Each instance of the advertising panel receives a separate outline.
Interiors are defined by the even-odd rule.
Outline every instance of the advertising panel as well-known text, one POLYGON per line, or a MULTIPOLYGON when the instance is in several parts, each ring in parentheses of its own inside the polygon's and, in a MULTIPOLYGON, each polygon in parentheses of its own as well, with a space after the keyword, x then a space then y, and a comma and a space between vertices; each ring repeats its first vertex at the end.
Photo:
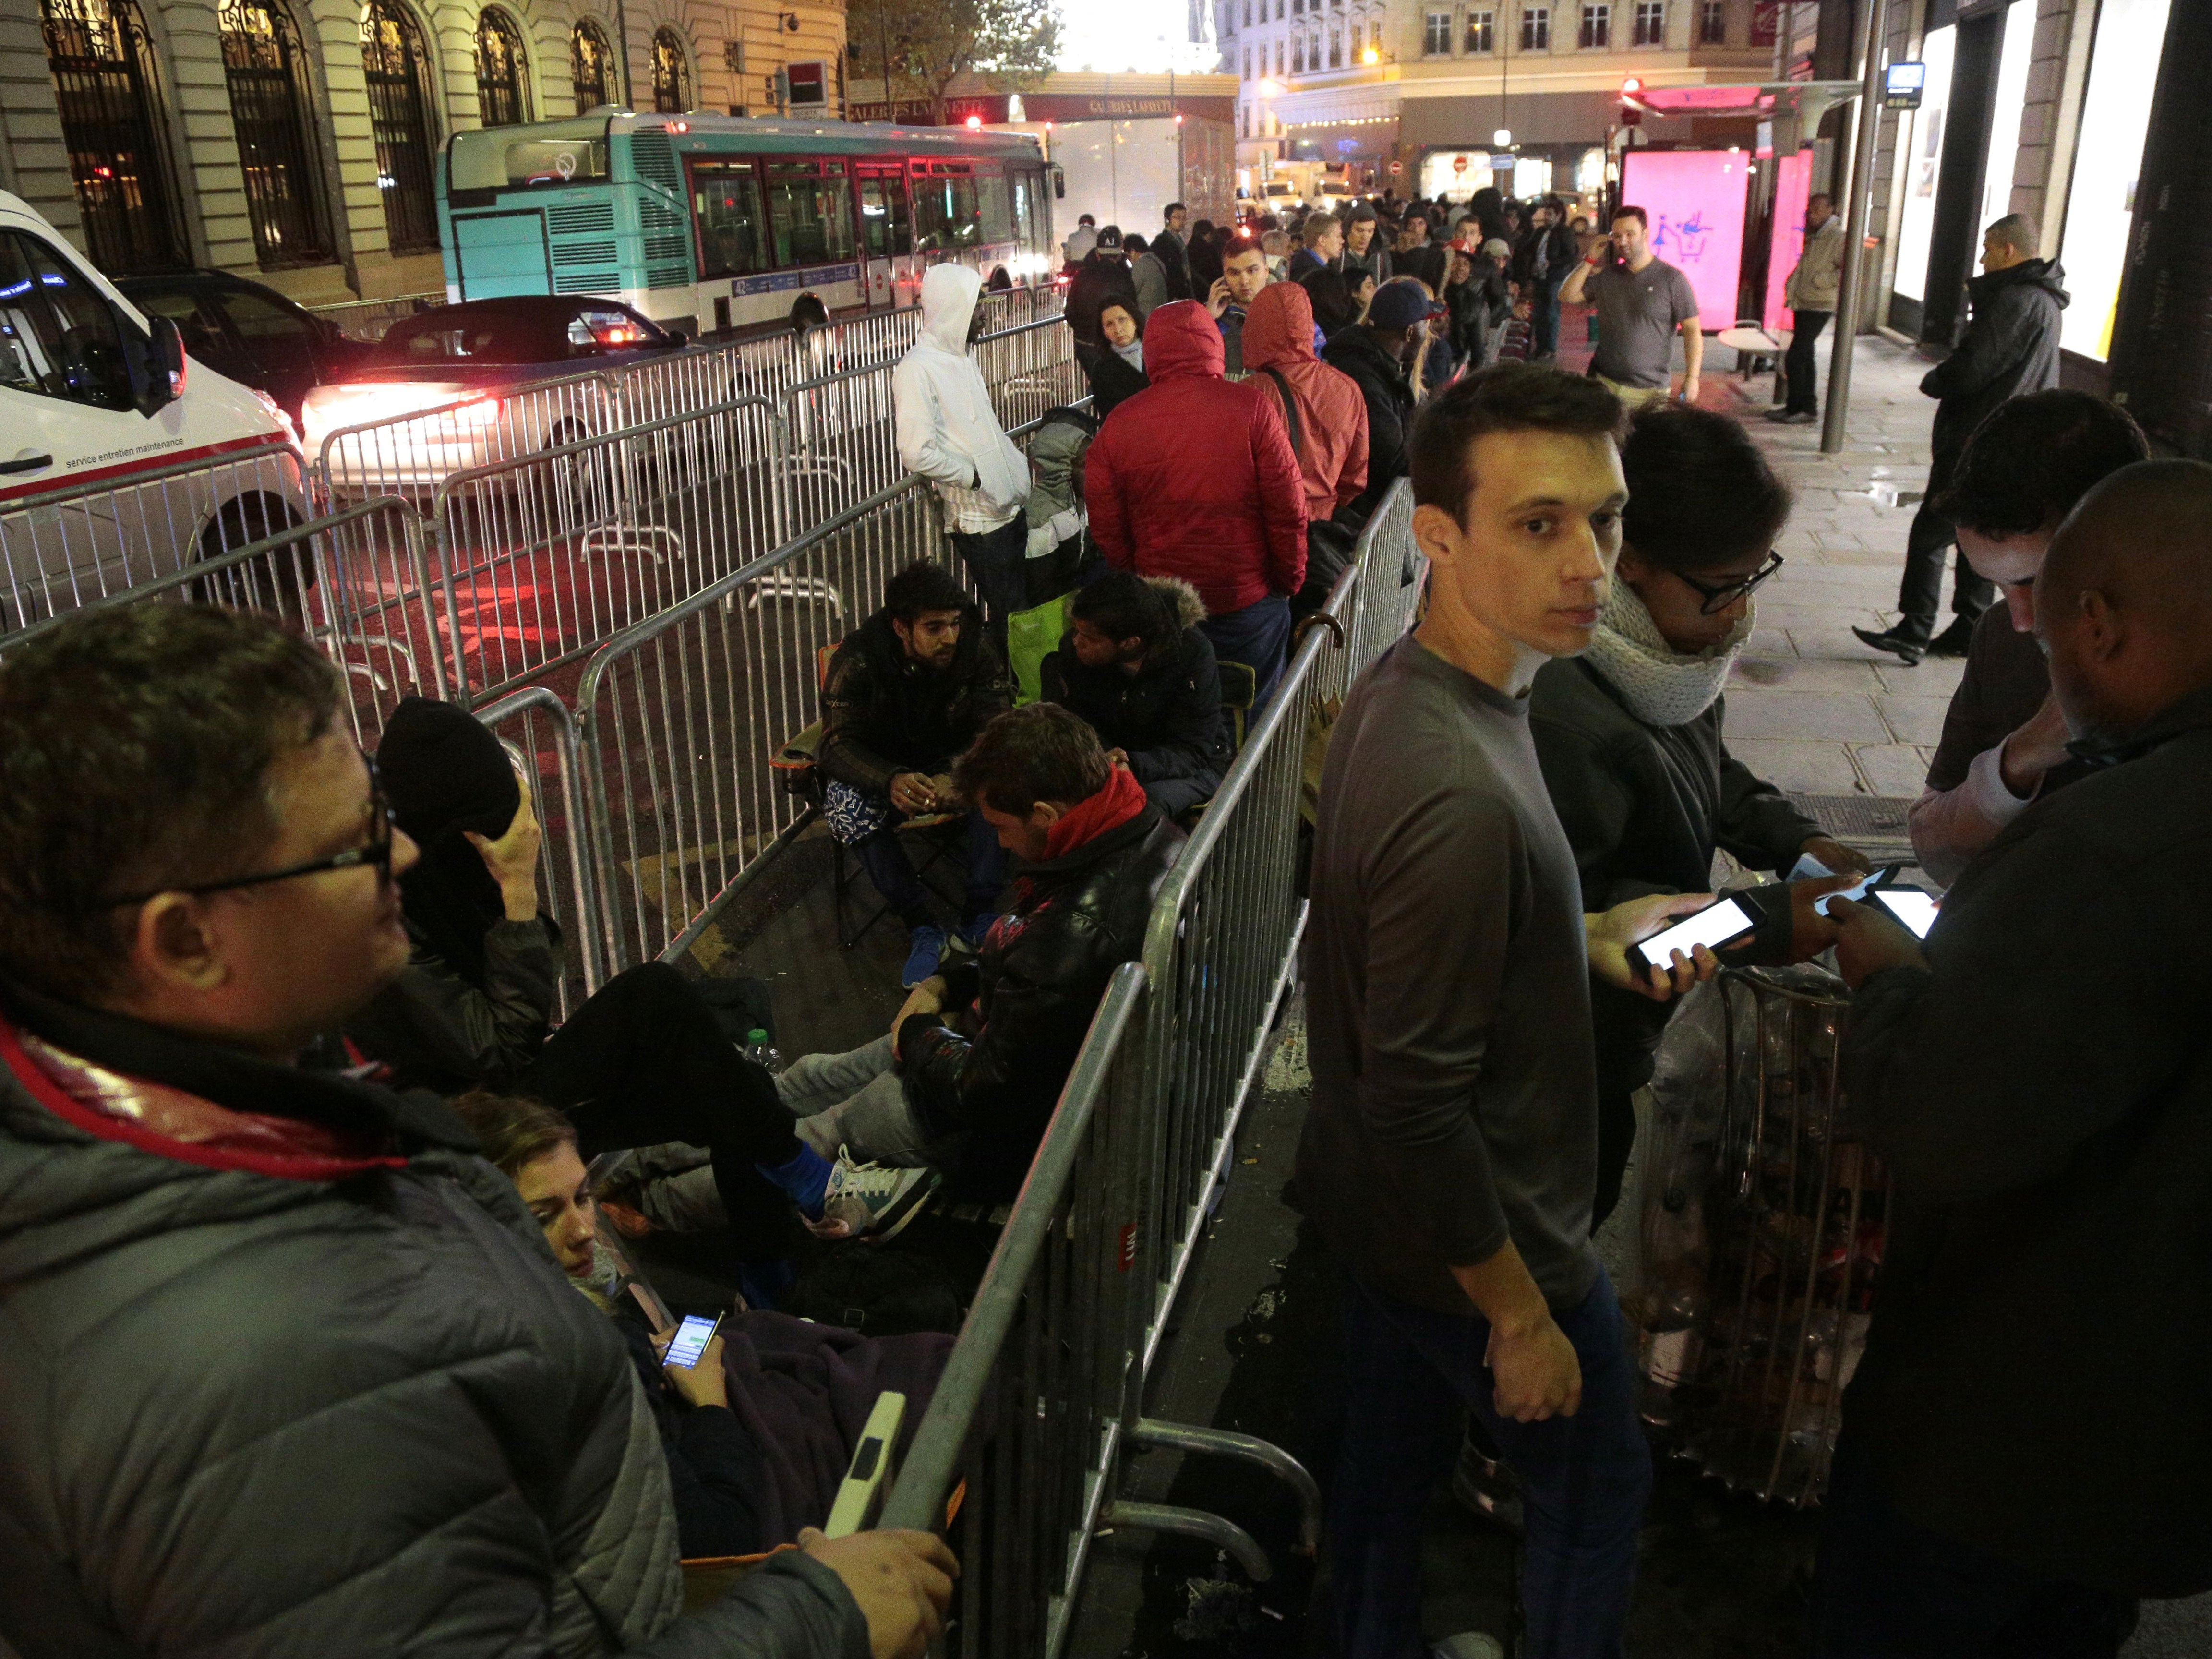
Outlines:
POLYGON ((1698 297, 1703 328, 1712 331, 1733 325, 1737 318, 1746 216, 1749 155, 1738 151, 1656 151, 1633 149, 1623 154, 1622 204, 1643 208, 1648 216, 1651 249, 1656 256, 1684 271, 1698 297))
POLYGON ((1803 149, 1778 159, 1772 239, 1761 321, 1769 331, 1791 326, 1791 315, 1784 296, 1787 278, 1801 255, 1805 232, 1804 222, 1812 167, 1812 151, 1803 149))

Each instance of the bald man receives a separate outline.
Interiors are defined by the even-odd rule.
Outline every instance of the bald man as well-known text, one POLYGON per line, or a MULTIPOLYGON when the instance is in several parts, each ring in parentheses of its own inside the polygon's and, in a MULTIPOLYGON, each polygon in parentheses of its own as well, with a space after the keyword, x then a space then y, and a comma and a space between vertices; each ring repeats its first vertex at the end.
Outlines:
POLYGON ((2145 460, 2094 486, 2056 532, 2037 579, 2033 622, 2075 753, 2095 763, 2094 774, 2029 807, 1971 861, 1923 945, 1868 905, 1839 905, 1838 963, 1856 994, 1843 1059, 1846 1083, 1894 1180, 1887 1249, 1867 1349, 1847 1398, 1826 1516, 1814 1613, 1818 1657, 1966 1653, 2112 1656, 2133 1625, 2134 1600, 2212 1590, 2212 465, 2145 460))

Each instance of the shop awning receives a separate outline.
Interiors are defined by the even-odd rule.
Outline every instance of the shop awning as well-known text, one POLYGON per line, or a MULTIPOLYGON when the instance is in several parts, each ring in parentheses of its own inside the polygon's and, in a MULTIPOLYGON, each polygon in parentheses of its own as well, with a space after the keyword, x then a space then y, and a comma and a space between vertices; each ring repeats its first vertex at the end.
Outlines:
POLYGON ((1789 81, 1723 86, 1644 87, 1633 92, 1624 90, 1622 99, 1658 115, 1754 115, 1765 118, 1778 113, 1796 114, 1810 109, 1814 114, 1857 96, 1862 89, 1857 81, 1789 81))

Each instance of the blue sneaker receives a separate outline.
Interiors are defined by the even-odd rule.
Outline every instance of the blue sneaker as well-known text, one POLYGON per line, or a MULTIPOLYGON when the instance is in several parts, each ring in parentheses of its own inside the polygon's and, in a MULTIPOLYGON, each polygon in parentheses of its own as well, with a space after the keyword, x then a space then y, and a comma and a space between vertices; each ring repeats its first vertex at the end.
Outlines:
POLYGON ((931 924, 924 924, 910 929, 910 951, 902 970, 902 985, 909 990, 938 972, 946 946, 946 935, 944 929, 931 924))

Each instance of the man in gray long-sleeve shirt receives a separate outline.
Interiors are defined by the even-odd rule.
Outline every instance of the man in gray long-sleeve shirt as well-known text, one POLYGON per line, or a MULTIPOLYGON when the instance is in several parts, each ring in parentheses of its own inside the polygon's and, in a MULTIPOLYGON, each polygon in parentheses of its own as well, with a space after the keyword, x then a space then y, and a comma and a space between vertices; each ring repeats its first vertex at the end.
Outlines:
POLYGON ((1588 1242, 1597 1121, 1588 975, 1665 997, 1715 969, 1709 951, 1638 986, 1626 950, 1711 896, 1656 896, 1586 917, 1573 855, 1553 810, 1528 732, 1526 692, 1541 663, 1588 647, 1609 585, 1626 492, 1613 436, 1620 405, 1599 383, 1526 364, 1502 364, 1461 382, 1425 411, 1413 441, 1414 535, 1432 563, 1428 616, 1357 684, 1333 733, 1317 817, 1306 963, 1314 1093, 1297 1161, 1297 1194, 1346 1267, 1347 1414, 1329 1522, 1340 1652, 1354 1659, 1398 1659, 1419 1649, 1419 1516, 1456 1446, 1464 1410, 1475 1409, 1521 1483, 1528 1514, 1522 1597, 1532 1656, 1619 1656, 1649 1471, 1616 1297, 1588 1242))

